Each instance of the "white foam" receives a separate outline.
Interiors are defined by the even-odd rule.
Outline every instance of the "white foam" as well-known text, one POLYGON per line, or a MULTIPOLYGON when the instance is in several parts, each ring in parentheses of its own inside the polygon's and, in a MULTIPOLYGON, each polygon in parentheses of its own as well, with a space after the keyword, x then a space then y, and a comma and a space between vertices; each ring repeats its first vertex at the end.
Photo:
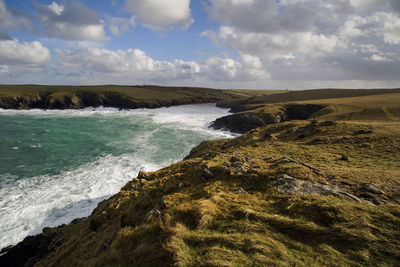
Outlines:
POLYGON ((124 155, 117 157, 107 156, 73 170, 53 176, 42 176, 14 181, 7 179, 7 183, 0 187, 0 211, 1 215, 0 242, 1 247, 21 241, 27 235, 39 233, 43 227, 47 226, 51 227, 70 222, 74 218, 88 216, 100 201, 116 193, 127 181, 136 176, 139 170, 143 169, 147 171, 156 170, 166 163, 158 165, 147 162, 136 155, 124 155))
MULTIPOLYGON (((0 248, 20 241, 28 235, 39 233, 43 227, 53 227, 63 223, 67 223, 76 218, 88 216, 100 201, 118 192, 125 183, 137 175, 139 170, 152 171, 170 164, 181 159, 168 156, 161 162, 156 163, 152 161, 152 156, 149 151, 158 149, 149 141, 158 129, 143 133, 132 140, 122 140, 138 149, 134 154, 125 154, 118 156, 107 155, 81 166, 76 169, 64 172, 58 175, 47 175, 24 179, 16 180, 16 177, 5 177, 0 173, 0 248)), ((0 110, 0 115, 53 116, 91 116, 134 117, 136 124, 138 118, 165 126, 170 130, 183 129, 189 129, 196 132, 207 132, 207 136, 216 138, 223 137, 232 137, 230 133, 210 130, 206 127, 213 120, 227 114, 227 110, 218 109, 214 106, 192 105, 157 109, 144 109, 119 111, 113 108, 102 108, 78 110, 32 110, 26 111, 0 110)), ((40 145, 33 144, 32 147, 40 147, 40 145)))

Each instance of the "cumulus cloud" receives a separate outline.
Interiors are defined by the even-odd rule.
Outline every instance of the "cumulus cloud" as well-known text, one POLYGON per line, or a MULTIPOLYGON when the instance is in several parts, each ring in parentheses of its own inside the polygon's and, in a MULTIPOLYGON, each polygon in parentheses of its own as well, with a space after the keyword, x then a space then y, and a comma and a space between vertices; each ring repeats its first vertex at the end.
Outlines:
POLYGON ((109 15, 104 16, 106 17, 107 24, 112 34, 118 37, 124 32, 128 31, 134 28, 135 24, 136 26, 135 16, 131 16, 129 19, 121 17, 113 17, 109 15))
POLYGON ((206 9, 210 17, 221 24, 217 31, 206 31, 201 34, 208 37, 218 45, 227 46, 235 50, 240 54, 248 55, 259 59, 259 69, 263 69, 270 74, 271 80, 339 81, 343 80, 399 80, 397 71, 400 67, 400 28, 399 1, 393 0, 383 2, 379 0, 336 0, 320 1, 298 0, 210 0, 206 9))
POLYGON ((206 8, 213 19, 222 22, 223 24, 232 25, 244 31, 268 33, 274 33, 278 32, 282 33, 299 32, 309 31, 313 26, 313 21, 317 14, 317 7, 313 1, 309 1, 302 3, 295 2, 291 5, 287 5, 284 9, 279 10, 278 5, 275 0, 210 0, 211 5, 206 8))
POLYGON ((25 42, 21 43, 16 39, 8 40, 0 41, 0 64, 5 65, 41 65, 46 63, 51 59, 49 50, 45 47, 38 41, 29 42, 25 42))
POLYGON ((150 57, 143 51, 139 49, 116 50, 112 50, 101 48, 86 48, 78 50, 56 49, 56 54, 60 65, 68 69, 80 70, 87 75, 97 76, 107 74, 106 76, 115 78, 130 79, 140 83, 157 82, 168 83, 174 81, 202 80, 207 81, 236 81, 268 78, 268 75, 262 68, 260 60, 256 57, 249 55, 241 55, 238 61, 230 58, 214 56, 198 62, 179 60, 165 61, 155 60, 150 57))
POLYGON ((179 26, 185 29, 189 27, 194 21, 191 15, 190 0, 148 0, 144 1, 140 0, 126 0, 126 11, 131 13, 137 15, 143 24, 148 27, 154 29, 163 29, 167 27, 179 26))
POLYGON ((21 12, 14 8, 8 8, 5 3, 4 0, 0 0, 0 40, 9 40, 13 39, 4 31, 9 30, 14 30, 21 29, 30 31, 34 31, 35 29, 31 21, 29 16, 21 12))
POLYGON ((9 40, 0 40, 0 76, 8 75, 6 77, 16 76, 20 77, 28 73, 33 73, 45 67, 47 63, 51 60, 50 51, 39 42, 38 41, 28 42, 19 42, 16 38, 9 40))
POLYGON ((63 2, 63 5, 53 2, 49 5, 43 5, 35 2, 35 7, 42 22, 44 34, 50 37, 68 40, 80 40, 103 41, 109 40, 105 33, 104 22, 99 19, 97 13, 75 0, 71 0, 70 2, 63 2))

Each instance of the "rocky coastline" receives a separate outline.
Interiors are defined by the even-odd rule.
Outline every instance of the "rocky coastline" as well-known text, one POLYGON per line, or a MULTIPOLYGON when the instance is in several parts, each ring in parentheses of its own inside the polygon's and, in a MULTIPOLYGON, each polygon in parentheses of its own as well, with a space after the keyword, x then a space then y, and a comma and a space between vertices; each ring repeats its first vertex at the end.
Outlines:
POLYGON ((80 109, 88 107, 97 107, 101 106, 108 107, 112 107, 122 109, 151 108, 156 108, 165 107, 188 104, 213 103, 221 100, 220 98, 212 97, 185 97, 166 100, 160 100, 153 102, 137 101, 127 98, 120 94, 115 92, 88 92, 82 91, 80 92, 75 92, 70 96, 55 97, 51 92, 48 92, 31 95, 24 95, 0 97, 0 108, 7 109, 80 109))

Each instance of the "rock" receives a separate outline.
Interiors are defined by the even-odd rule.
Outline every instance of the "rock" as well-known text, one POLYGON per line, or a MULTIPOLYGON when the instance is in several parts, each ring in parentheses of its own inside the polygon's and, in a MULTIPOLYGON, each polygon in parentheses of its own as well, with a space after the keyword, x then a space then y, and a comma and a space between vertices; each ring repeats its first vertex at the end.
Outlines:
POLYGON ((164 208, 168 208, 169 206, 167 200, 166 202, 167 196, 163 196, 161 200, 161 202, 164 208))
POLYGON ((336 123, 332 121, 325 121, 318 124, 321 126, 332 126, 336 125, 336 123))
POLYGON ((243 187, 239 187, 233 192, 236 194, 247 194, 249 193, 242 188, 243 187))
POLYGON ((339 143, 348 143, 350 139, 351 138, 345 137, 343 137, 341 138, 335 142, 339 143))
POLYGON ((229 165, 231 164, 227 161, 224 161, 222 164, 222 166, 227 167, 231 166, 229 165))
POLYGON ((378 189, 372 184, 364 184, 361 189, 362 190, 366 192, 367 192, 375 194, 384 194, 384 192, 383 191, 378 189))
POLYGON ((369 192, 364 192, 361 196, 368 199, 370 201, 374 204, 379 205, 381 205, 387 203, 387 201, 381 198, 376 197, 375 195, 369 192))
POLYGON ((230 171, 233 175, 240 176, 246 173, 250 170, 250 166, 247 164, 243 162, 235 162, 232 164, 232 168, 231 166, 230 171))
POLYGON ((214 174, 206 167, 204 167, 202 171, 202 178, 203 176, 204 180, 208 180, 213 178, 214 176, 214 174))
POLYGON ((313 145, 316 144, 326 144, 330 141, 326 138, 314 138, 313 140, 308 143, 309 144, 313 145))
POLYGON ((149 180, 153 180, 154 178, 151 174, 144 172, 146 171, 140 170, 138 173, 137 178, 140 179, 149 180))
POLYGON ((235 152, 231 154, 231 157, 230 162, 234 163, 235 162, 243 162, 247 161, 247 158, 243 155, 241 153, 235 152))
POLYGON ((341 156, 340 160, 345 161, 349 161, 349 159, 345 154, 341 154, 341 156))
POLYGON ((60 242, 56 240, 57 236, 57 229, 52 229, 50 230, 34 236, 29 236, 14 246, 10 246, 3 248, 0 252, 0 266, 32 266, 38 262, 49 254, 57 249, 61 244, 60 242))
POLYGON ((273 119, 269 122, 267 122, 257 114, 249 112, 250 113, 238 113, 219 118, 212 123, 210 127, 217 129, 227 129, 232 132, 239 133, 244 133, 250 130, 270 124, 274 123, 273 119))
POLYGON ((262 141, 271 140, 273 137, 270 133, 266 132, 261 136, 260 140, 262 141))
POLYGON ((162 214, 161 213, 158 209, 154 208, 146 214, 145 222, 144 225, 151 225, 160 221, 161 221, 162 214))
POLYGON ((362 202, 359 198, 340 188, 334 185, 326 185, 319 183, 313 183, 294 178, 286 174, 283 174, 279 176, 278 175, 277 179, 271 182, 271 185, 277 186, 277 192, 281 194, 294 195, 306 194, 311 195, 315 195, 332 196, 351 201, 362 202))
POLYGON ((368 130, 362 129, 360 130, 359 130, 355 132, 354 131, 354 135, 370 134, 374 133, 373 132, 372 130, 368 130))
POLYGON ((283 164, 292 163, 296 164, 301 165, 310 169, 317 173, 320 171, 316 168, 312 166, 302 162, 300 162, 291 158, 284 156, 275 162, 272 166, 273 167, 275 167, 283 164))

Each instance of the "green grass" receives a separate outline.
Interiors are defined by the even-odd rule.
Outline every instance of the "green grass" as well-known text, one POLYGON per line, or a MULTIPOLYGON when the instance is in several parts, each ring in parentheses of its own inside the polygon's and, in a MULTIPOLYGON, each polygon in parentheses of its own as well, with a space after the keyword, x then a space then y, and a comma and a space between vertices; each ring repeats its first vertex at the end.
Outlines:
MULTIPOLYGON (((258 92, 228 91, 227 102, 232 101, 232 95, 236 95, 252 112, 276 114, 289 103, 301 105, 312 104, 324 107, 311 116, 316 122, 308 120, 283 122, 252 130, 237 138, 206 141, 194 148, 186 159, 150 174, 155 180, 147 181, 133 179, 124 186, 119 193, 100 203, 90 217, 76 224, 45 230, 56 232, 57 236, 51 244, 56 248, 36 266, 269 266, 400 266, 400 260, 400 131, 400 93, 395 90, 354 90, 346 91, 333 89, 298 92, 289 92, 264 96, 258 92), (367 200, 362 189, 363 185, 372 183, 385 194, 380 196, 386 203, 378 206, 319 195, 286 195, 278 193, 271 182, 282 173, 308 182, 335 185, 362 199, 367 200), (292 163, 277 165, 276 161, 285 156, 315 167, 316 171, 305 166, 292 163), (146 216, 154 207, 162 213, 161 219, 153 218, 152 223, 147 223, 146 216), (205 165, 213 174, 213 178, 206 180, 202 178, 205 165), (237 187, 243 188, 249 194, 235 194, 237 187), (232 167, 235 161, 245 170, 237 171, 232 167), (348 157, 348 161, 340 160, 342 153, 348 157)), ((126 94, 143 99, 151 99, 149 92, 161 92, 164 88, 117 87, 126 94)), ((190 89, 174 88, 167 91, 163 97, 175 97, 189 91, 190 95, 203 93, 209 89, 190 89)), ((225 93, 213 90, 208 93, 225 93)))
POLYGON ((193 150, 189 158, 153 173, 155 179, 142 185, 135 179, 122 188, 120 193, 101 203, 90 218, 76 225, 66 226, 58 230, 58 239, 64 244, 37 265, 39 266, 58 265, 111 266, 292 266, 395 266, 400 263, 400 210, 398 189, 400 185, 400 166, 397 160, 400 155, 400 133, 381 125, 366 126, 359 123, 341 122, 329 126, 319 123, 311 127, 309 121, 293 121, 256 129, 237 138, 204 142, 193 150), (282 173, 307 181, 335 184, 360 197, 362 184, 371 182, 384 191, 387 205, 374 206, 321 195, 280 195, 269 182, 282 173), (230 161, 235 152, 244 155, 243 159, 254 171, 242 174, 227 173, 224 169, 224 161, 230 161), (306 167, 294 164, 274 165, 275 161, 284 155, 311 165, 320 170, 317 174, 306 167), (145 216, 153 207, 162 211, 162 220, 151 224, 145 224, 145 216), (202 178, 202 169, 206 164, 215 177, 205 182, 202 178), (249 194, 234 194, 238 186, 244 188, 249 194), (328 143, 312 143, 317 138, 328 138, 328 143), (349 157, 349 161, 339 160, 341 152, 349 157), (354 134, 361 130, 372 130, 370 134, 354 134), (95 229, 90 226, 93 220, 99 222, 95 229), (273 137, 265 140, 267 133, 273 137), (337 142, 345 137, 346 142, 337 142))
POLYGON ((159 101, 168 101, 189 98, 214 98, 220 101, 224 100, 229 101, 244 97, 232 94, 227 91, 207 88, 189 87, 167 87, 147 85, 141 86, 122 86, 110 85, 88 86, 60 86, 38 85, 0 85, 0 97, 36 96, 34 95, 46 94, 50 95, 50 97, 59 99, 65 96, 70 97, 75 93, 79 92, 100 93, 116 93, 131 101, 153 103, 159 101))

